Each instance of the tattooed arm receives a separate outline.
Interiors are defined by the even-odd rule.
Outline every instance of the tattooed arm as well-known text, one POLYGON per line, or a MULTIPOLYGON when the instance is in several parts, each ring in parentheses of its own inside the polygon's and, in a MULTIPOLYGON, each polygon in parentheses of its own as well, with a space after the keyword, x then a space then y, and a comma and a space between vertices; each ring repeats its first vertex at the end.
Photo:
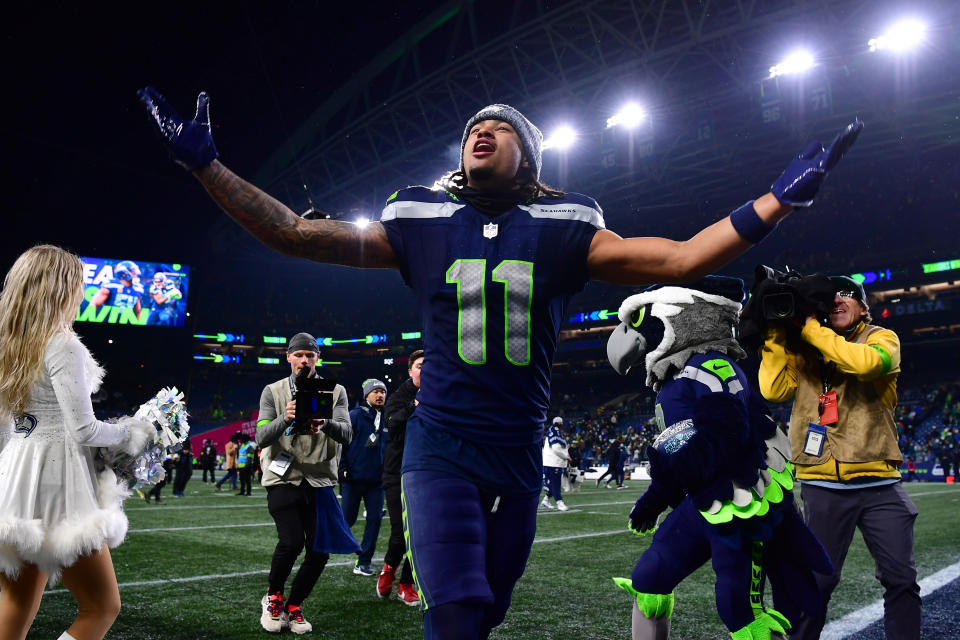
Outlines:
POLYGON ((216 159, 209 164, 194 171, 194 175, 203 185, 213 200, 236 222, 268 247, 287 256, 305 258, 319 262, 370 268, 396 268, 396 259, 382 224, 373 223, 364 228, 348 222, 321 219, 311 220, 302 219, 282 203, 232 172, 216 159))

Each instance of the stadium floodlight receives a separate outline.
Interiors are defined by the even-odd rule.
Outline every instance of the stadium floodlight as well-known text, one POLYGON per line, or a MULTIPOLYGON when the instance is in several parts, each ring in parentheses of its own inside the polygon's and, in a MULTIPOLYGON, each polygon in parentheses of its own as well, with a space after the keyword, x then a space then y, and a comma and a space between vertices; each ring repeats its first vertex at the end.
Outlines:
POLYGON ((369 225, 371 221, 366 217, 358 217, 354 222, 360 229, 364 229, 369 225))
POLYGON ((805 50, 797 50, 789 55, 781 62, 769 68, 771 79, 782 75, 803 73, 814 66, 815 62, 813 55, 809 52, 805 50))
POLYGON ((913 49, 924 41, 926 33, 926 25, 918 20, 914 19, 905 19, 893 25, 883 34, 868 41, 868 47, 870 51, 889 50, 900 52, 913 49))
POLYGON ((576 131, 568 125, 564 125, 559 127, 556 131, 543 142, 542 147, 543 150, 554 148, 564 150, 568 148, 576 141, 577 135, 576 131))
POLYGON ((615 126, 623 126, 630 129, 637 127, 646 117, 646 113, 640 106, 635 103, 628 103, 615 115, 607 119, 606 125, 608 129, 615 126))

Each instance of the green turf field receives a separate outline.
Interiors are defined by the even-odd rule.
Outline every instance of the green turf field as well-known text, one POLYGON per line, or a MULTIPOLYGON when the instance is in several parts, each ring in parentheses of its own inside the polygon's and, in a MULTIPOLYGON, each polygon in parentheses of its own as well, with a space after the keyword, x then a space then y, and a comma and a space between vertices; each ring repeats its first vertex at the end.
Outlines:
MULTIPOLYGON (((175 499, 165 490, 167 505, 147 505, 136 497, 127 502, 131 530, 125 543, 113 553, 124 608, 107 638, 128 639, 241 639, 270 636, 259 627, 259 602, 266 589, 266 575, 275 541, 275 530, 266 508, 265 491, 256 486, 253 497, 236 497, 229 491, 219 493, 195 479, 188 485, 186 498, 175 499)), ((626 514, 646 483, 634 482, 625 490, 587 488, 565 496, 570 512, 543 512, 538 520, 537 537, 526 572, 516 588, 511 611, 491 638, 518 639, 598 639, 629 638, 630 599, 610 582, 611 575, 629 575, 634 562, 650 542, 625 531, 626 514)), ((375 594, 375 577, 354 576, 351 556, 334 556, 303 609, 315 628, 310 637, 345 639, 415 639, 423 634, 419 610, 404 606, 395 599, 380 601, 375 594)), ((906 484, 920 511, 916 529, 916 559, 921 579, 960 560, 960 536, 957 516, 960 492, 954 485, 906 484)), ((677 589, 673 637, 685 639, 728 637, 714 610, 712 570, 705 566, 677 589)), ((858 533, 847 559, 842 582, 831 603, 832 620, 881 598, 881 589, 873 574, 873 564, 858 533)), ((70 624, 75 612, 72 598, 59 586, 45 595, 30 638, 55 638, 70 624)), ((389 526, 385 517, 375 559, 381 563, 389 526)), ((359 539, 362 521, 354 528, 359 539)))

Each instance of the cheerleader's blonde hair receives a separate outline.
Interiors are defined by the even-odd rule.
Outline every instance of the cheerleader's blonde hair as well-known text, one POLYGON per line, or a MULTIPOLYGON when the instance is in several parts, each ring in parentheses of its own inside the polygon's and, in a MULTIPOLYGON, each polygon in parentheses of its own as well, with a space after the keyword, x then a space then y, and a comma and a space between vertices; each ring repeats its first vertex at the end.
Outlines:
POLYGON ((83 266, 79 257, 54 245, 37 245, 20 255, 5 276, 0 299, 0 417, 7 420, 20 416, 28 402, 31 386, 41 375, 44 355, 49 340, 60 331, 72 332, 72 325, 84 293, 83 266))

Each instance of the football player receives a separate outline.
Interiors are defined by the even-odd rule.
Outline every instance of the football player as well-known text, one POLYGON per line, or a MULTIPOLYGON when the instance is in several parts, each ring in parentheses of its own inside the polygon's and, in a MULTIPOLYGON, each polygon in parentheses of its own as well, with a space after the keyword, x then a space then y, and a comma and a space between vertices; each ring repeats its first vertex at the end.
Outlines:
POLYGON ((132 309, 134 314, 139 317, 141 309, 141 298, 144 293, 143 286, 140 282, 140 269, 136 263, 127 259, 116 264, 113 269, 113 277, 110 282, 103 285, 91 300, 90 304, 97 308, 103 305, 113 306, 132 309))
POLYGON ((182 293, 172 280, 160 271, 154 275, 149 291, 152 302, 150 314, 147 320, 147 325, 166 326, 171 326, 176 324, 178 304, 182 297, 182 293))
POLYGON ((357 267, 397 269, 417 295, 421 311, 426 362, 417 410, 408 421, 401 479, 408 549, 425 614, 424 637, 451 640, 484 638, 504 619, 515 584, 523 573, 534 539, 542 469, 540 445, 549 402, 550 370, 567 301, 591 278, 626 284, 696 279, 732 260, 760 240, 796 206, 809 206, 825 175, 852 144, 862 125, 858 121, 848 127, 827 150, 812 144, 795 159, 767 193, 683 242, 651 237, 625 239, 606 229, 600 207, 591 197, 559 191, 540 182, 542 134, 524 115, 506 104, 489 105, 469 119, 461 137, 461 164, 436 190, 423 187, 406 188, 390 196, 378 222, 363 227, 338 220, 306 220, 220 163, 211 135, 208 95, 200 94, 194 119, 182 119, 154 88, 138 92, 158 134, 176 162, 194 174, 217 204, 234 220, 271 248, 290 256, 357 267))

